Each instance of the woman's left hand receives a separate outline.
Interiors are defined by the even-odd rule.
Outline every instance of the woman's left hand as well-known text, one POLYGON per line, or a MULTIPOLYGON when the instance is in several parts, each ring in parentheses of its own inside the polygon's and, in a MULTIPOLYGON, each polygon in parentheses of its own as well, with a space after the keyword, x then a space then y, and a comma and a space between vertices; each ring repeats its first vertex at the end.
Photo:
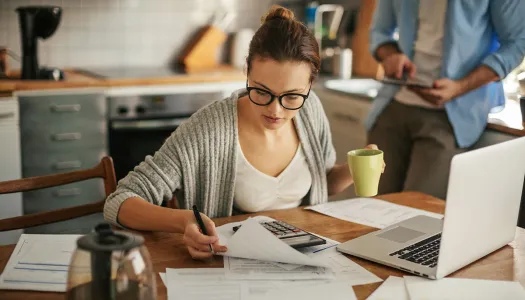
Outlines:
MULTIPOLYGON (((378 150, 380 149, 376 146, 378 145, 372 144, 370 144, 366 146, 365 149, 378 150)), ((383 160, 383 165, 382 172, 383 174, 386 167, 386 164, 383 160)))

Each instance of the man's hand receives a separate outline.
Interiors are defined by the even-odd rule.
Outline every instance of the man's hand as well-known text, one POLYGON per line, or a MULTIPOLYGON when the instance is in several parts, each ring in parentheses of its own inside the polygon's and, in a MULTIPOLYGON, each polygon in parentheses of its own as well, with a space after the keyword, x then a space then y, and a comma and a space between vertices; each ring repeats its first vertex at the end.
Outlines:
POLYGON ((427 88, 409 87, 409 89, 416 93, 422 98, 427 101, 439 107, 443 107, 445 103, 461 95, 465 92, 464 86, 459 81, 455 81, 447 78, 441 78, 443 79, 436 80, 433 84, 433 88, 427 88))
POLYGON ((404 70, 407 72, 410 79, 414 78, 416 71, 416 67, 414 63, 410 61, 410 59, 405 55, 401 53, 395 53, 397 54, 392 54, 386 57, 381 63, 384 69, 387 76, 402 79, 404 70))

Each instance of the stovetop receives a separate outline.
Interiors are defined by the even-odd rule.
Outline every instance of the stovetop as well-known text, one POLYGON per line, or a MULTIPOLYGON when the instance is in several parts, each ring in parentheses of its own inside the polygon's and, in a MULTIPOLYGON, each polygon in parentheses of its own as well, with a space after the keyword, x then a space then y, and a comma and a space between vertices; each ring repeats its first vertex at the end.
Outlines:
POLYGON ((98 78, 109 79, 123 79, 146 78, 158 78, 169 77, 171 76, 185 74, 185 72, 181 69, 172 68, 166 67, 108 67, 104 68, 90 68, 80 69, 79 71, 98 78))

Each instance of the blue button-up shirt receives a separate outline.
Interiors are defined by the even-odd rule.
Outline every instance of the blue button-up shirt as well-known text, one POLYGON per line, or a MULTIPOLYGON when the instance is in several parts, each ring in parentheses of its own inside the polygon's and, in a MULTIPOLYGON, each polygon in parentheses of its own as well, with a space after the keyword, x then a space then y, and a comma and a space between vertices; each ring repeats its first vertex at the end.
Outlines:
MULTIPOLYGON (((466 76, 481 64, 488 66, 502 79, 522 62, 525 51, 525 0, 448 0, 444 33, 441 77, 457 80, 466 76)), ((459 147, 469 147, 478 140, 487 124, 488 114, 492 108, 505 105, 505 98, 502 83, 498 81, 487 84, 445 103, 445 109, 452 126, 459 147)), ((417 37, 418 24, 419 0, 378 0, 370 33, 370 51, 375 55, 376 49, 385 43, 396 42, 403 53, 413 60, 414 42, 417 37), (399 31, 399 41, 394 40, 395 29, 399 31)), ((400 88, 393 85, 384 85, 373 102, 372 109, 366 121, 366 128, 370 130, 378 117, 400 88)))

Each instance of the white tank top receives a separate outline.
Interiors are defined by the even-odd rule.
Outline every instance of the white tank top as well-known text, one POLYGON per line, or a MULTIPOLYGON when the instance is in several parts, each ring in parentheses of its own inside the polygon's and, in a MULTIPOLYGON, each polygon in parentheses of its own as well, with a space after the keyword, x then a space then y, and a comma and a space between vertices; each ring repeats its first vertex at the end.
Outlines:
POLYGON ((256 212, 270 210, 293 208, 299 206, 310 189, 312 182, 311 174, 301 147, 299 146, 294 157, 287 167, 277 177, 273 177, 258 170, 249 163, 245 157, 239 143, 237 146, 237 166, 234 199, 234 206, 238 209, 244 212, 256 212))

